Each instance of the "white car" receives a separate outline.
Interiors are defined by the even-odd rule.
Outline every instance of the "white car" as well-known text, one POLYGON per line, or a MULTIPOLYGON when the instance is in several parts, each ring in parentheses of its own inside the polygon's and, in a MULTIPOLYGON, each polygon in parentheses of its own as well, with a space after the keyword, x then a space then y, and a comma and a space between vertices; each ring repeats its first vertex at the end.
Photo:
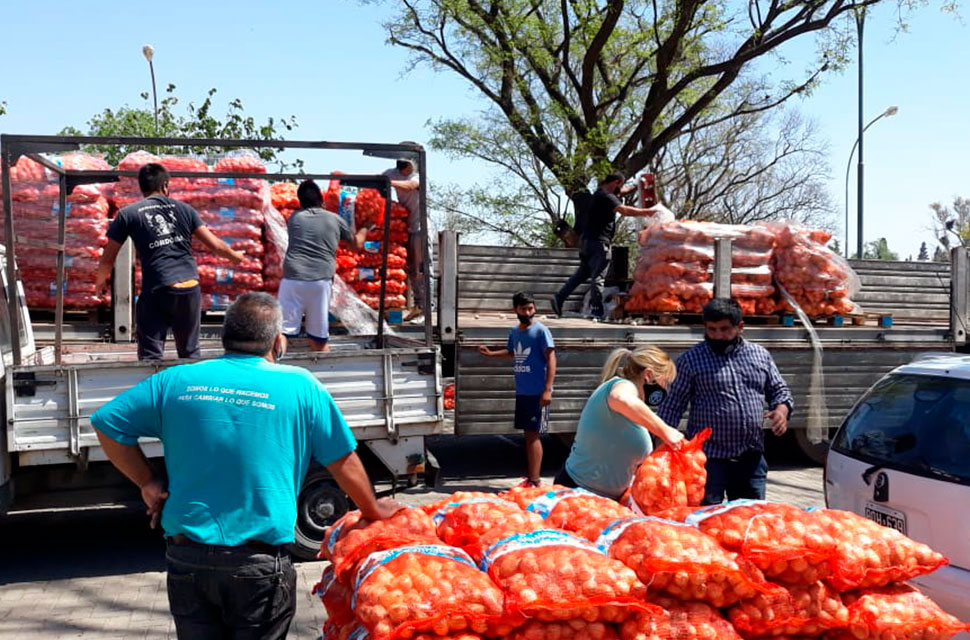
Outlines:
POLYGON ((950 355, 927 355, 894 370, 869 389, 852 410, 834 437, 826 463, 824 487, 828 507, 851 511, 896 529, 946 555, 950 566, 911 581, 947 611, 965 621, 970 620, 970 357, 950 355))

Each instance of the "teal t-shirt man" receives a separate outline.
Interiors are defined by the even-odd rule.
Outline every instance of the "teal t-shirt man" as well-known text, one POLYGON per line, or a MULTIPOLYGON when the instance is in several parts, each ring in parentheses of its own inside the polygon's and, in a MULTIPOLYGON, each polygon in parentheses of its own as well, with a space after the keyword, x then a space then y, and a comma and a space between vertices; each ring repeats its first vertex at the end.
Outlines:
POLYGON ((356 441, 338 408, 325 388, 306 369, 270 363, 261 356, 229 353, 221 358, 170 368, 147 379, 102 407, 90 418, 97 430, 120 444, 135 445, 140 437, 154 437, 162 439, 169 484, 161 521, 167 538, 182 534, 203 544, 236 546, 255 541, 275 546, 294 542, 297 496, 312 458, 325 467, 356 450, 356 441))

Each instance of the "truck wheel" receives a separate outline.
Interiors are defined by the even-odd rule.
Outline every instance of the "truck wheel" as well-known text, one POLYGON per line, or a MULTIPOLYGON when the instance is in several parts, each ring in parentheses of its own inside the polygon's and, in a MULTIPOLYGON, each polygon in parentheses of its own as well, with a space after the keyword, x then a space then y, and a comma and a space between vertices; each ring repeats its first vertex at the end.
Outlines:
POLYGON ((324 536, 324 529, 335 522, 351 508, 349 499, 328 474, 320 472, 311 475, 306 480, 297 500, 297 520, 295 530, 295 543, 292 551, 293 555, 301 559, 312 560, 316 559, 324 536))
POLYGON ((797 449, 810 460, 819 465, 824 465, 829 447, 829 442, 834 435, 836 430, 832 429, 829 432, 829 440, 819 443, 814 443, 809 440, 805 429, 794 429, 794 439, 797 449))

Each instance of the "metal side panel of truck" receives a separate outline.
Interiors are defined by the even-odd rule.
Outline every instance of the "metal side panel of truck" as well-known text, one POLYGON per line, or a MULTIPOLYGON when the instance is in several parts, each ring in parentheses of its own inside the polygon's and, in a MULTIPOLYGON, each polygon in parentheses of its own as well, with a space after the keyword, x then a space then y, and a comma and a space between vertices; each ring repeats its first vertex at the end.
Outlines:
MULTIPOLYGON (((513 432, 514 379, 509 361, 483 357, 477 350, 480 345, 503 346, 516 321, 511 309, 511 294, 521 289, 534 294, 541 321, 549 327, 556 342, 557 371, 549 430, 560 433, 573 433, 586 400, 597 385, 602 365, 612 349, 655 344, 675 357, 703 339, 703 326, 596 323, 577 317, 551 318, 551 297, 579 265, 575 250, 555 249, 530 249, 461 245, 453 248, 443 245, 442 272, 455 272, 452 299, 455 340, 456 434, 478 435, 513 432)), ((803 326, 747 325, 744 336, 770 350, 794 395, 796 407, 791 426, 797 446, 816 461, 823 459, 827 446, 810 442, 805 429, 811 400, 820 400, 828 410, 828 424, 832 433, 859 395, 883 374, 925 352, 951 351, 965 343, 967 295, 951 296, 951 263, 850 261, 863 286, 853 298, 867 311, 894 314, 894 326, 841 326, 815 326, 822 350, 823 385, 812 390, 810 382, 814 358, 812 340, 803 326)), ((966 252, 958 252, 960 269, 956 294, 966 290, 966 252)), ((581 308, 582 290, 568 300, 564 306, 575 313, 581 308)))
MULTIPOLYGON (((166 360, 163 364, 128 362, 102 362, 54 365, 24 365, 10 367, 4 379, 6 415, 6 449, 23 466, 76 462, 81 457, 90 462, 104 459, 89 417, 101 406, 162 368, 180 363, 166 360)), ((413 348, 348 350, 319 356, 298 355, 285 359, 286 363, 308 369, 330 392, 358 439, 364 441, 386 440, 391 443, 438 432, 443 419, 440 388, 440 360, 437 348, 413 348)), ((143 439, 143 445, 148 457, 161 456, 161 447, 157 440, 143 439)))

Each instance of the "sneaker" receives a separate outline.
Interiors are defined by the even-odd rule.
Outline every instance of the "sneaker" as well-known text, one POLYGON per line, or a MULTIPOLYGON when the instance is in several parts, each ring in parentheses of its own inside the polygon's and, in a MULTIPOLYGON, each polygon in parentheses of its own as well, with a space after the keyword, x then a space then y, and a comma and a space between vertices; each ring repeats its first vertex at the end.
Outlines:
POLYGON ((541 481, 536 481, 526 478, 525 478, 518 484, 513 488, 537 488, 541 486, 541 481))
POLYGON ((561 319, 562 315, 562 308, 558 298, 554 297, 551 300, 551 304, 554 314, 561 319))

